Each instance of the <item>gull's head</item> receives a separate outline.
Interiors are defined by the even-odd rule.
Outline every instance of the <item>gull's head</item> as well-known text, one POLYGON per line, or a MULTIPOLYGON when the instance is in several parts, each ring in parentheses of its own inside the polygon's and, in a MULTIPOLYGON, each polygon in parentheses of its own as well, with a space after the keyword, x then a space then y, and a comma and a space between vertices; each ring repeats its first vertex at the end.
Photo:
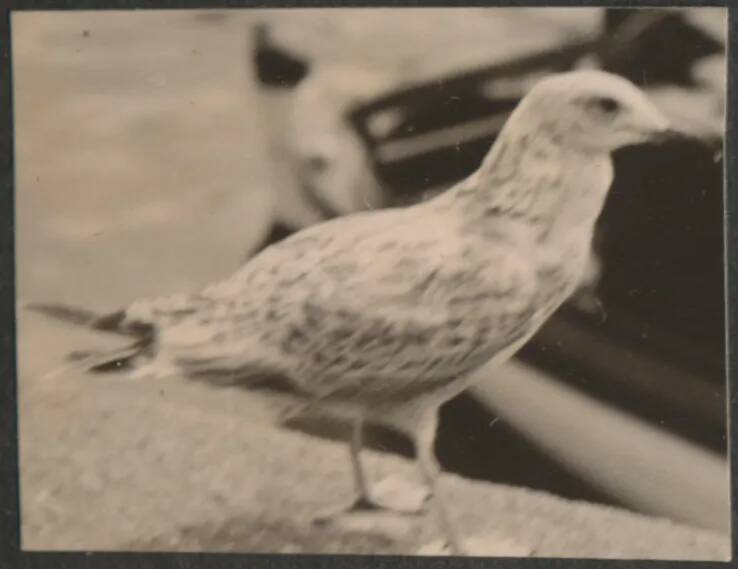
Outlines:
POLYGON ((638 87, 622 77, 601 71, 586 70, 557 74, 542 80, 532 88, 521 104, 521 110, 534 124, 534 128, 545 129, 568 146, 587 152, 610 152, 621 147, 651 141, 659 141, 670 138, 676 134, 669 121, 638 87))

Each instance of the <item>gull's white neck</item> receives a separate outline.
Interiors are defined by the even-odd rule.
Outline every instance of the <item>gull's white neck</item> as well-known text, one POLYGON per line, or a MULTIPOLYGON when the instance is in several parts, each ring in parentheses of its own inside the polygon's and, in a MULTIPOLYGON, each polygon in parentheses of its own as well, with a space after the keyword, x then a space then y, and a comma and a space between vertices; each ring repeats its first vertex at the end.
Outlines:
POLYGON ((613 177, 613 167, 609 154, 602 152, 589 152, 568 146, 563 136, 555 134, 555 130, 539 124, 528 126, 524 120, 510 120, 476 173, 453 189, 451 200, 462 209, 465 219, 481 227, 502 219, 519 221, 531 225, 541 238, 553 241, 567 241, 592 232, 603 205, 613 177))

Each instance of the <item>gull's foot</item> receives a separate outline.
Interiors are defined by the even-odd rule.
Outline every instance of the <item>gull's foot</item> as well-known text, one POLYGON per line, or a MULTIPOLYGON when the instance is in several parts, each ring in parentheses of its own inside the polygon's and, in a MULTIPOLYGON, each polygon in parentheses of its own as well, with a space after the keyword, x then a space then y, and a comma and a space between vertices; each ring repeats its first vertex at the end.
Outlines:
POLYGON ((315 525, 327 525, 337 520, 350 515, 378 511, 384 509, 378 504, 364 496, 357 496, 351 503, 337 509, 327 511, 316 516, 311 522, 315 525))
POLYGON ((446 540, 438 540, 433 542, 425 544, 415 552, 415 555, 424 556, 442 556, 465 555, 465 554, 454 551, 455 548, 446 540))
POLYGON ((528 544, 523 543, 505 536, 493 534, 482 536, 475 536, 465 540, 461 543, 454 545, 447 540, 441 540, 427 544, 419 549, 415 554, 419 555, 440 556, 454 555, 486 557, 530 557, 534 552, 534 548, 528 544))
POLYGON ((358 532, 368 534, 381 535, 391 540, 396 540, 411 534, 417 526, 416 517, 418 510, 406 511, 374 501, 360 497, 344 508, 318 516, 311 521, 315 527, 325 527, 340 528, 344 531, 358 532))
POLYGON ((391 514, 403 516, 413 516, 422 515, 425 511, 425 507, 430 495, 427 489, 417 484, 399 477, 390 476, 382 480, 374 486, 371 497, 364 495, 357 496, 350 504, 317 516, 312 522, 316 525, 324 525, 350 517, 358 517, 364 515, 391 514))
POLYGON ((388 476, 376 484, 373 489, 373 497, 376 503, 380 504, 386 509, 405 514, 419 515, 424 513, 431 494, 428 488, 413 481, 397 476, 388 476))
POLYGON ((365 497, 358 497, 348 505, 320 514, 312 519, 313 525, 323 526, 339 522, 349 522, 351 518, 355 518, 357 522, 361 518, 373 518, 391 516, 414 516, 423 514, 423 508, 405 508, 403 504, 398 505, 381 503, 373 499, 369 499, 365 497))

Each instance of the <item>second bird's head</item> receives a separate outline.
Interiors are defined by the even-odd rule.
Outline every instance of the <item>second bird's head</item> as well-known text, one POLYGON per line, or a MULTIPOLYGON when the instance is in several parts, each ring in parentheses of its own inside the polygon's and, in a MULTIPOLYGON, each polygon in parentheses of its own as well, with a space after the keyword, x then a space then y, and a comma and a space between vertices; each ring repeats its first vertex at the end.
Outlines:
POLYGON ((600 71, 587 70, 563 73, 547 77, 536 84, 524 98, 515 113, 517 120, 528 124, 533 131, 546 131, 565 146, 589 153, 608 153, 620 147, 649 142, 658 142, 688 136, 676 130, 667 118, 648 98, 645 93, 629 81, 616 75, 600 71))

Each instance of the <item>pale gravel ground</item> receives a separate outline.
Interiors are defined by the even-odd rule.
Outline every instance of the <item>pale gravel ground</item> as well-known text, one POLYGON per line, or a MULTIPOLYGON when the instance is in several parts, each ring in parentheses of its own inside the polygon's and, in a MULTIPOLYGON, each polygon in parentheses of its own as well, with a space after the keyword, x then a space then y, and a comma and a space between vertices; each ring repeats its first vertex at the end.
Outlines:
MULTIPOLYGON (((242 257, 244 245, 259 235, 269 202, 258 108, 244 68, 246 16, 207 21, 184 14, 140 13, 133 15, 80 14, 62 16, 25 14, 14 23, 17 147, 18 284, 21 297, 79 302, 110 309, 140 296, 190 289, 229 273, 242 257)), ((106 340, 22 314, 19 322, 21 478, 24 547, 35 549, 121 549, 277 551, 410 552, 434 537, 433 523, 403 529, 387 525, 401 536, 397 542, 369 532, 316 533, 305 522, 314 510, 347 498, 350 490, 345 447, 272 428, 264 400, 229 390, 216 390, 174 379, 155 384, 100 381, 73 372, 53 379, 45 376, 69 349, 106 344, 106 340)), ((605 508, 566 502, 547 495, 446 477, 465 534, 485 535, 492 530, 535 550, 536 555, 619 557, 724 558, 728 538, 605 508)), ((395 472, 411 477, 413 470, 404 460, 371 454, 372 476, 395 472)), ((387 54, 396 46, 389 40, 379 43, 387 54)))

